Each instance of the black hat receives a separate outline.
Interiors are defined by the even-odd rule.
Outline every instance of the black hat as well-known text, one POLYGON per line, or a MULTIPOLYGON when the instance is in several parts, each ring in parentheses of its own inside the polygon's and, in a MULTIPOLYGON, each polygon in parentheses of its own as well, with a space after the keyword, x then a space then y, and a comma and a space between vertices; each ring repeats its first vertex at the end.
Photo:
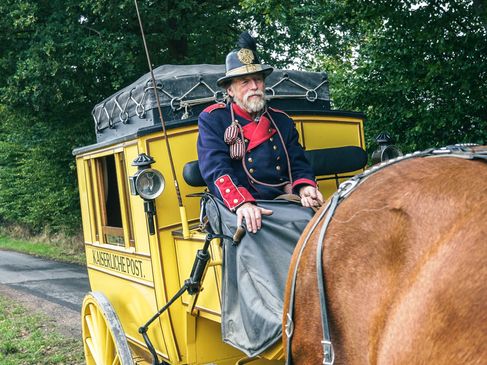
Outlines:
POLYGON ((223 86, 230 80, 234 78, 246 75, 258 73, 263 73, 265 79, 273 70, 273 68, 267 65, 262 65, 256 52, 256 40, 246 31, 241 34, 237 43, 237 49, 232 50, 226 57, 226 75, 217 80, 217 86, 223 86))

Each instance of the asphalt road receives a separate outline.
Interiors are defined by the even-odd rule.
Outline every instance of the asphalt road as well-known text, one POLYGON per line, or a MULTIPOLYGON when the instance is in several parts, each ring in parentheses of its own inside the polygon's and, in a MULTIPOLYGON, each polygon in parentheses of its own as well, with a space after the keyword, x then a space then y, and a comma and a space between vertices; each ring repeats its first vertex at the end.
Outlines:
POLYGON ((20 253, 0 250, 0 283, 6 286, 25 293, 74 311, 80 312, 84 295, 90 290, 86 268, 81 266, 56 262, 35 257, 20 253))

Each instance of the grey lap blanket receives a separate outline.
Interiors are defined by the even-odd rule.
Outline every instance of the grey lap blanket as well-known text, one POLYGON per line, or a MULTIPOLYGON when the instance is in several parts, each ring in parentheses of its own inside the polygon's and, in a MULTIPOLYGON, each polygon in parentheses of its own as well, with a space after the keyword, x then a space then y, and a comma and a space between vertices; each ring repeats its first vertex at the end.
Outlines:
MULTIPOLYGON (((262 229, 255 234, 247 232, 237 246, 229 239, 223 239, 223 249, 222 324, 222 333, 223 341, 239 349, 249 356, 256 356, 275 344, 281 337, 282 314, 284 290, 291 256, 299 237, 314 213, 311 209, 302 207, 298 204, 282 200, 264 201, 257 201, 259 206, 273 211, 272 216, 263 216, 262 229)), ((236 215, 225 207, 223 203, 214 198, 206 200, 204 205, 213 232, 233 236, 236 230, 236 215)))

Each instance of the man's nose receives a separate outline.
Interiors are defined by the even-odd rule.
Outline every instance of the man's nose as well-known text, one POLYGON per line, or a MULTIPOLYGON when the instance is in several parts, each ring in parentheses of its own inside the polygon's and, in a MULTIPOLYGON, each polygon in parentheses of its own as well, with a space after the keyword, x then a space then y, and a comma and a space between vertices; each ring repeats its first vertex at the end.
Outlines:
POLYGON ((256 80, 251 80, 250 83, 250 88, 253 90, 258 89, 258 84, 256 80))

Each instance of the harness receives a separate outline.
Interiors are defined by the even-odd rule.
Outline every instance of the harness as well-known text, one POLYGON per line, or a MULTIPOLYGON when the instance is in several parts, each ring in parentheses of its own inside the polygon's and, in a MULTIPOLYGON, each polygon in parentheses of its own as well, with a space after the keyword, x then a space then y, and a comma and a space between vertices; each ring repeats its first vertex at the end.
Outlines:
POLYGON ((316 260, 317 276, 320 304, 323 338, 321 342, 323 349, 323 365, 333 365, 335 358, 330 332, 326 306, 326 296, 323 267, 323 251, 324 239, 330 222, 339 204, 370 176, 386 167, 408 159, 423 157, 454 157, 473 160, 478 159, 483 160, 487 163, 487 148, 476 148, 474 144, 456 144, 458 145, 449 146, 438 149, 430 149, 420 152, 419 151, 395 158, 374 166, 346 181, 342 183, 321 212, 308 232, 298 253, 296 264, 294 268, 291 287, 291 293, 288 312, 286 316, 285 333, 287 337, 286 360, 286 365, 292 365, 291 352, 291 343, 294 327, 293 320, 295 293, 298 266, 303 252, 308 242, 311 235, 324 217, 324 221, 320 231, 316 253, 316 260))

